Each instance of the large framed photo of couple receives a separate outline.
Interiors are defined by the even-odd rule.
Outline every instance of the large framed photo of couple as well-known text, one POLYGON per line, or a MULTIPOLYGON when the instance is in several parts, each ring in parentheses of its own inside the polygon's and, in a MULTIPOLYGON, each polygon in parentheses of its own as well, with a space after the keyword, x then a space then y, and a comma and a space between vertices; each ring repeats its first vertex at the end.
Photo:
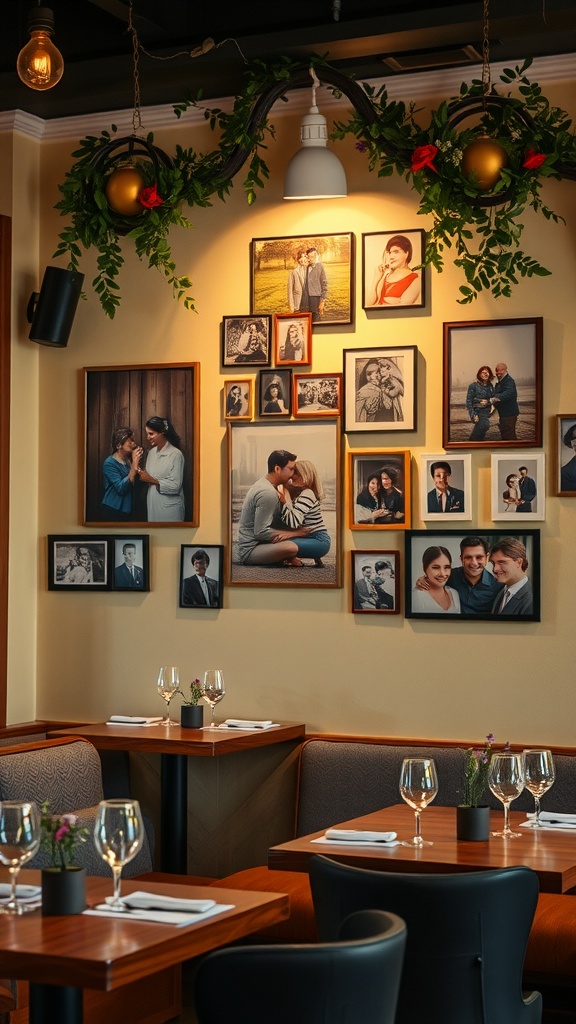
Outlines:
POLYGON ((540 622, 540 534, 537 529, 518 529, 514 530, 442 531, 410 531, 405 536, 405 616, 414 619, 477 619, 498 622, 540 622))
POLYGON ((399 309, 416 309, 425 307, 425 273, 421 266, 424 258, 425 242, 425 232, 420 229, 364 233, 362 237, 362 269, 363 309, 393 311, 397 313, 399 309))
POLYGON ((537 447, 542 445, 542 362, 543 320, 539 317, 443 323, 443 448, 459 448, 537 447))
POLYGON ((345 349, 343 353, 344 365, 344 429, 346 433, 358 433, 390 431, 416 431, 416 392, 417 346, 399 347, 374 347, 362 349, 345 349))
POLYGON ((163 364, 134 366, 84 367, 85 427, 82 508, 83 525, 116 526, 197 526, 199 522, 199 363, 163 364))
POLYGON ((404 530, 411 526, 410 478, 410 451, 374 451, 349 451, 348 456, 348 476, 347 485, 349 508, 349 525, 352 530, 376 529, 383 530, 404 530))
POLYGON ((228 474, 229 484, 228 507, 227 582, 232 585, 285 586, 335 588, 341 586, 340 492, 340 434, 338 422, 316 422, 310 423, 283 422, 248 424, 228 423, 228 474))
POLYGON ((281 313, 311 313, 313 328, 336 324, 349 324, 353 322, 353 233, 342 233, 253 239, 251 245, 251 309, 253 315, 269 315, 281 313))

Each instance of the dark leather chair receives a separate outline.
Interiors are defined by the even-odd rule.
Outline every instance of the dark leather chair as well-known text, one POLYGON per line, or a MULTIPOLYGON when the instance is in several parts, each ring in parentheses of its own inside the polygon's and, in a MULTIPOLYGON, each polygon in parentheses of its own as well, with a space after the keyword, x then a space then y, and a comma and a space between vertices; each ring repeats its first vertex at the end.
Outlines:
POLYGON ((397 999, 406 939, 406 927, 400 917, 380 911, 366 911, 350 916, 339 929, 340 941, 321 944, 229 947, 210 954, 200 963, 195 980, 196 1013, 199 1024, 295 1024, 320 1024, 325 1021, 347 1024, 394 1024, 397 999))
POLYGON ((378 908, 400 915, 406 922, 408 939, 395 1024, 540 1024, 543 998, 536 991, 523 998, 521 986, 525 951, 538 896, 538 877, 526 866, 500 870, 453 874, 406 874, 349 867, 321 856, 310 859, 310 880, 320 941, 329 942, 338 934, 340 923, 351 914, 366 908, 378 908))

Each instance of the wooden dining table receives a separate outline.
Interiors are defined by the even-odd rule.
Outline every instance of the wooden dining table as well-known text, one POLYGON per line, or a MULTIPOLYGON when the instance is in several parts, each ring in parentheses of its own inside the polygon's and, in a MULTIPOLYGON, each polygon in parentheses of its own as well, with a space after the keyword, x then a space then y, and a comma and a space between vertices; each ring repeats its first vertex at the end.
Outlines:
MULTIPOLYGON (((324 835, 325 829, 270 848, 267 865, 272 869, 307 871, 310 857, 320 854, 341 862, 368 869, 404 872, 441 873, 503 868, 525 864, 537 873, 542 892, 564 893, 576 885, 576 831, 518 828, 520 823, 526 821, 526 813, 511 811, 510 820, 513 829, 521 833, 521 838, 507 840, 492 836, 486 843, 456 840, 456 811, 454 807, 429 806, 421 815, 422 837, 433 844, 419 848, 401 845, 386 847, 362 846, 358 844, 342 845, 330 842, 313 842, 324 835)), ((407 805, 399 804, 335 825, 340 828, 387 832, 395 831, 399 840, 410 840, 414 835, 414 813, 407 805)), ((502 829, 503 811, 491 811, 491 830, 502 829)))
MULTIPOLYGON (((265 926, 284 920, 290 915, 288 895, 197 886, 131 881, 122 881, 122 894, 138 890, 189 899, 212 899, 232 908, 205 920, 182 926, 141 921, 121 914, 113 918, 82 914, 63 917, 44 917, 39 909, 19 916, 0 915, 0 972, 7 977, 30 980, 30 1024, 83 1024, 82 995, 84 989, 110 991, 146 978, 198 955, 241 939, 265 926)), ((111 878, 87 878, 87 901, 89 906, 102 903, 112 890, 111 878)), ((21 882, 38 885, 40 873, 36 871, 21 871, 21 882)))

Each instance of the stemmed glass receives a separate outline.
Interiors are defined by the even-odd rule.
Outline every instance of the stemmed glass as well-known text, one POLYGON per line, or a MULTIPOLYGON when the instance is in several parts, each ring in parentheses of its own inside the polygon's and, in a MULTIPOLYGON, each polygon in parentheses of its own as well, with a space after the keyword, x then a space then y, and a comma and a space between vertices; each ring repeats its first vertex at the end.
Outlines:
POLYGON ((551 787, 555 780, 555 767, 551 751, 547 749, 525 749, 523 752, 525 783, 526 788, 530 791, 534 798, 535 804, 535 816, 534 827, 542 827, 540 819, 540 799, 551 787))
POLYGON ((122 867, 135 857, 142 847, 144 836, 144 826, 138 801, 134 800, 111 799, 100 802, 96 818, 94 830, 95 845, 98 853, 110 867, 113 873, 114 889, 113 898, 107 902, 112 909, 121 911, 125 909, 120 897, 122 867))
POLYGON ((36 909, 37 905, 20 903, 16 896, 16 882, 21 867, 34 856, 40 846, 40 815, 37 805, 33 802, 2 801, 0 808, 0 862, 8 867, 11 883, 11 892, 8 902, 0 907, 0 914, 21 914, 36 909))
POLYGON ((422 840, 420 828, 420 813, 436 796, 438 792, 438 782, 435 764, 432 759, 408 758, 403 760, 400 779, 400 793, 404 801, 415 810, 416 828, 416 834, 411 841, 404 841, 401 845, 420 848, 433 845, 431 841, 422 840))
POLYGON ((210 728, 216 728, 214 720, 214 713, 216 704, 225 697, 225 687, 222 670, 209 670, 204 673, 203 682, 203 697, 211 707, 211 719, 210 728))
POLYGON ((172 666, 170 667, 162 667, 159 672, 157 683, 157 687, 160 694, 166 702, 167 708, 165 716, 160 724, 168 727, 178 724, 170 721, 170 701, 179 689, 179 668, 172 666))
POLYGON ((510 803, 519 796, 524 788, 525 782, 524 776, 523 755, 508 752, 492 754, 488 778, 489 787, 493 794, 503 803, 504 811, 504 828, 500 831, 491 832, 491 836, 509 839, 516 838, 521 838, 522 834, 511 830, 509 822, 510 803))

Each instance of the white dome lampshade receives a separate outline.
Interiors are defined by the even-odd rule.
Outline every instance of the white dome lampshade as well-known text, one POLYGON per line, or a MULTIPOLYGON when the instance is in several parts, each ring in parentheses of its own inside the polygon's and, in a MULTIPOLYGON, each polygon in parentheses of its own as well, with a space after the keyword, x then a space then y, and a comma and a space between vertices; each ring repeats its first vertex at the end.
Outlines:
POLYGON ((303 117, 300 129, 301 147, 290 160, 285 173, 284 192, 284 199, 318 199, 342 197, 347 196, 347 183, 344 169, 338 158, 327 147, 327 120, 319 111, 315 101, 316 86, 320 84, 312 69, 310 70, 313 80, 313 101, 308 114, 303 117))

